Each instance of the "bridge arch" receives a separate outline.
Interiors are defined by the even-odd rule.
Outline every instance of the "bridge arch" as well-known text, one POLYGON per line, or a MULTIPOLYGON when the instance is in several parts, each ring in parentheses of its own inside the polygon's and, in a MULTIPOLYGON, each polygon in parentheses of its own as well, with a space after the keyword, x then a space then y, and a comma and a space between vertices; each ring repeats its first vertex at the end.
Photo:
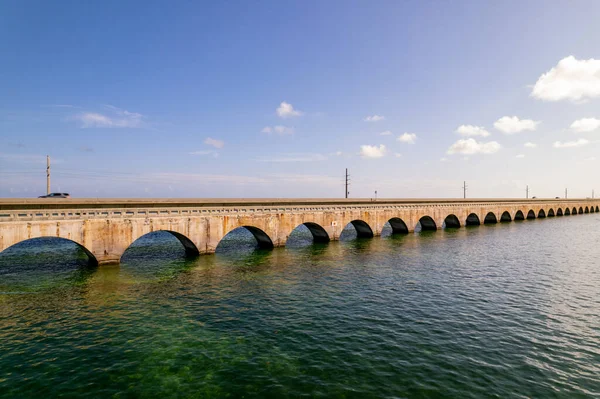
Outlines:
POLYGON ((522 220, 521 221, 525 219, 523 211, 519 210, 517 211, 516 211, 514 219, 515 221, 520 220, 522 220))
POLYGON ((444 224, 445 228, 460 228, 461 226, 460 222, 457 216, 453 214, 449 214, 444 220, 444 224))
POLYGON ((392 234, 408 234, 409 232, 408 228, 406 224, 402 219, 397 217, 393 217, 388 220, 388 222, 390 225, 392 229, 392 234))
POLYGON ((494 224, 498 222, 496 215, 492 212, 488 212, 485 217, 484 220, 484 224, 494 224))
POLYGON ((586 206, 584 210, 584 213, 588 214, 589 212, 590 214, 589 208, 586 206))
POLYGON ((556 212, 556 216, 563 216, 563 212, 562 208, 558 208, 556 212))
MULTIPOLYGON (((420 225, 421 231, 433 231, 437 230, 437 226, 434 220, 429 216, 425 215, 420 218, 418 224, 417 222, 417 226, 420 225)), ((417 228, 414 229, 417 230, 417 228)))
POLYGON ((245 231, 250 233, 254 238, 256 242, 255 247, 257 249, 273 249, 274 247, 273 242, 267 233, 266 233, 261 229, 254 226, 247 225, 243 225, 232 229, 225 234, 221 239, 218 244, 215 250, 217 251, 222 248, 224 243, 231 239, 232 235, 238 234, 243 235, 245 231))
POLYGON ((583 207, 580 207, 578 211, 578 214, 583 214, 584 212, 583 207))
POLYGON ((595 212, 600 212, 600 208, 597 206, 596 205, 595 212))
POLYGON ((555 213, 553 209, 551 207, 548 211, 547 216, 550 217, 554 217, 555 215, 555 213))
POLYGON ((476 213, 472 213, 467 216, 465 224, 466 226, 470 226, 481 225, 480 220, 477 214, 476 213))
POLYGON ((527 215, 527 219, 535 219, 536 217, 535 212, 533 210, 529 210, 527 215))
POLYGON ((42 236, 38 237, 29 238, 16 242, 3 250, 4 251, 0 251, 0 256, 8 251, 15 248, 17 246, 36 240, 50 240, 54 242, 51 245, 63 243, 67 242, 75 244, 79 250, 83 251, 88 258, 88 264, 91 266, 98 266, 98 261, 95 255, 83 245, 75 240, 69 239, 63 237, 49 236, 42 236))
POLYGON ((540 209, 538 213, 538 218, 546 218, 546 213, 544 209, 540 209))
POLYGON ((595 210, 594 206, 591 206, 590 209, 590 213, 594 213, 595 211, 595 210))
POLYGON ((324 228, 320 225, 316 223, 312 222, 304 222, 296 227, 291 233, 288 237, 288 242, 294 233, 298 231, 301 226, 304 226, 311 234, 313 243, 327 243, 330 241, 330 237, 324 228))
POLYGON ((500 221, 501 222, 511 222, 512 220, 510 213, 508 211, 504 211, 501 216, 500 221))
POLYGON ((572 215, 571 214, 571 210, 568 208, 566 208, 564 214, 566 216, 572 215))
POLYGON ((574 206, 571 212, 572 215, 577 215, 578 213, 576 206, 575 208, 574 206))
MULTIPOLYGON (((372 238, 374 235, 373 231, 369 225, 369 224, 362 220, 358 219, 350 221, 344 228, 343 231, 347 229, 351 224, 356 232, 356 238, 372 238)), ((342 238, 341 236, 340 234, 340 238, 342 238)))

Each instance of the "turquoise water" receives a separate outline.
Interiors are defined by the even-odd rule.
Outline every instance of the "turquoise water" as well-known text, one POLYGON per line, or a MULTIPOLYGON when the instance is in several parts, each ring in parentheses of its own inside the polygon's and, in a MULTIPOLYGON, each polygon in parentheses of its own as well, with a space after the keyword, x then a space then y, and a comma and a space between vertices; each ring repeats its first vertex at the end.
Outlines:
POLYGON ((159 234, 140 240, 125 255, 121 267, 88 268, 78 248, 46 239, 22 244, 0 254, 0 397, 20 398, 31 397, 225 397, 270 398, 303 397, 361 398, 442 397, 468 398, 497 397, 571 398, 600 397, 600 215, 592 214, 361 240, 352 240, 312 246, 306 231, 298 233, 289 247, 255 252, 242 235, 230 237, 217 254, 188 260, 175 238, 159 234))

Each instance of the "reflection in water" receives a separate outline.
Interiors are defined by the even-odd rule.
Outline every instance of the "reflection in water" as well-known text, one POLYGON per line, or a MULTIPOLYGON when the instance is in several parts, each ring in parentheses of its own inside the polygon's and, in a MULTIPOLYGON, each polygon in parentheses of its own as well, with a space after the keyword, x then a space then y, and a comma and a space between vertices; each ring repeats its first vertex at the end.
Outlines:
POLYGON ((239 250, 234 245, 253 236, 233 236, 231 247, 220 248, 219 253, 189 260, 178 240, 167 233, 146 236, 126 252, 121 266, 87 267, 76 247, 63 244, 41 250, 46 244, 27 244, 0 255, 0 397, 60 396, 119 397, 284 397, 311 396, 334 397, 556 397, 558 391, 565 397, 595 397, 600 390, 600 275, 598 268, 600 249, 588 243, 600 240, 599 217, 592 216, 570 217, 458 229, 309 245, 310 233, 302 229, 289 238, 289 247, 254 252, 255 240, 239 250))

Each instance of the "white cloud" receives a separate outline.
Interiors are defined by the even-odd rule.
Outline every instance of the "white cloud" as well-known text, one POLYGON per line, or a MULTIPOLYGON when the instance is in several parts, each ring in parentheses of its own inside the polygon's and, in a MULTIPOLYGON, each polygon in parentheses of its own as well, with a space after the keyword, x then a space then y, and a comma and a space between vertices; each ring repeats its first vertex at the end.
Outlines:
POLYGON ((456 133, 457 133, 462 136, 466 137, 477 136, 486 137, 490 135, 490 133, 483 127, 476 126, 472 125, 461 125, 456 129, 456 133))
POLYGON ((448 159, 444 157, 440 159, 440 162, 446 162, 448 159))
POLYGON ((137 128, 142 127, 142 121, 143 115, 138 113, 130 112, 126 110, 123 110, 113 106, 107 105, 105 107, 110 109, 114 115, 110 116, 104 114, 93 112, 86 112, 75 115, 73 119, 78 120, 82 123, 81 128, 137 128))
POLYGON ((520 119, 516 116, 508 117, 510 116, 504 116, 496 121, 493 126, 498 130, 506 134, 513 134, 518 133, 524 131, 534 131, 541 122, 539 121, 534 121, 530 119, 520 119))
POLYGON ((595 161, 597 158, 593 156, 591 157, 585 158, 584 161, 595 161))
POLYGON ((205 145, 206 144, 212 146, 216 148, 223 148, 224 144, 225 144, 222 140, 214 139, 210 137, 209 137, 204 140, 205 145))
POLYGON ((377 122, 385 119, 385 117, 380 115, 371 115, 373 116, 368 116, 363 119, 364 121, 369 122, 377 122))
POLYGON ((491 154, 495 153, 501 149, 501 145, 494 141, 483 143, 485 142, 478 142, 472 138, 467 139, 462 139, 457 141, 448 149, 447 153, 451 155, 454 154, 472 155, 475 154, 491 154))
POLYGON ((556 148, 568 148, 584 146, 590 143, 589 142, 589 141, 585 139, 578 139, 577 141, 573 141, 565 142, 558 141, 554 142, 553 147, 556 148))
POLYGON ((590 132, 595 130, 600 127, 600 120, 595 118, 583 118, 573 122, 570 127, 573 131, 582 133, 583 132, 590 132))
POLYGON ((525 154, 519 154, 515 156, 517 157, 515 158, 521 158, 519 159, 525 158, 525 154))
POLYGON ((291 135, 295 133, 295 129, 293 127, 289 127, 281 125, 277 125, 272 127, 268 126, 262 129, 261 133, 265 133, 269 134, 274 133, 280 135, 291 135))
POLYGON ((282 118, 295 117, 300 116, 304 113, 298 110, 295 110, 292 104, 287 103, 284 100, 276 110, 277 114, 282 118))
POLYGON ((524 145, 524 147, 529 148, 536 148, 537 146, 537 144, 530 142, 526 142, 524 145))
POLYGON ((416 134, 412 133, 404 133, 397 138, 397 141, 409 144, 415 144, 417 138, 416 134))
POLYGON ((397 158, 403 157, 402 156, 402 154, 400 153, 396 153, 393 155, 397 158))
POLYGON ((336 151, 335 154, 336 156, 340 156, 344 154, 343 153, 342 151, 336 151))
POLYGON ((323 161, 328 159, 325 155, 318 153, 285 153, 281 154, 272 156, 260 157, 255 158, 255 161, 262 162, 278 162, 276 163, 285 162, 308 162, 323 161))
POLYGON ((569 56, 559 61, 557 65, 549 71, 541 75, 535 84, 530 96, 546 101, 552 101, 569 100, 573 102, 580 103, 600 96, 600 60, 593 59, 585 60, 578 60, 573 56, 569 56))
POLYGON ((199 151, 195 151, 188 153, 191 155, 195 155, 202 156, 211 155, 216 158, 219 156, 218 152, 217 152, 213 150, 203 150, 199 151))
POLYGON ((392 132, 388 130, 380 133, 381 136, 385 136, 392 135, 392 132))
POLYGON ((364 158, 379 158, 383 157, 386 153, 387 151, 385 145, 381 144, 383 145, 376 146, 368 145, 362 145, 361 148, 360 155, 364 158))

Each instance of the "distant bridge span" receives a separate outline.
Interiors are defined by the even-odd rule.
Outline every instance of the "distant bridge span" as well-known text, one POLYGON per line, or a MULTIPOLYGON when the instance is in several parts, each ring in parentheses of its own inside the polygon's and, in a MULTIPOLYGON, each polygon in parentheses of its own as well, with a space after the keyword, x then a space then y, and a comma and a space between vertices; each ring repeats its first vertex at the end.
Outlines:
POLYGON ((129 246, 140 237, 153 231, 168 231, 178 238, 189 255, 214 253, 219 242, 229 232, 239 227, 247 227, 257 240, 259 247, 268 248, 284 246, 293 229, 303 224, 309 228, 316 242, 337 240, 345 226, 352 223, 359 237, 379 236, 385 224, 389 222, 395 235, 413 232, 418 226, 423 230, 462 227, 466 225, 503 222, 516 220, 599 212, 600 200, 594 199, 414 199, 288 199, 0 199, 0 251, 25 240, 44 237, 58 237, 73 241, 83 248, 94 264, 116 264, 129 246))

